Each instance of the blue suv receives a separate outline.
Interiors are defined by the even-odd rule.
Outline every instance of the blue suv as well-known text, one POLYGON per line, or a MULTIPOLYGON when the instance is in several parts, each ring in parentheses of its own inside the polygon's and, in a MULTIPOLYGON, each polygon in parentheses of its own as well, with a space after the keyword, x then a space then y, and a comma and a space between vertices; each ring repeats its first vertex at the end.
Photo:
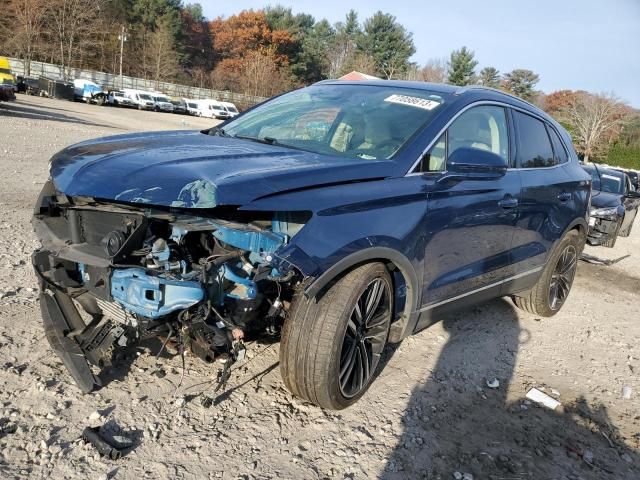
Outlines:
POLYGON ((580 166, 567 131, 542 111, 522 100, 491 89, 389 81, 353 82, 327 81, 276 97, 218 126, 204 131, 178 131, 122 135, 78 143, 56 154, 50 162, 50 177, 37 202, 32 223, 43 247, 33 253, 33 263, 40 280, 42 316, 48 340, 82 390, 88 392, 101 384, 96 369, 118 361, 117 351, 157 335, 210 363, 223 358, 222 384, 233 362, 243 357, 243 340, 280 335, 280 366, 284 383, 295 394, 325 408, 340 409, 353 404, 369 387, 386 344, 396 342, 429 325, 443 313, 500 296, 511 296, 517 306, 542 317, 556 314, 567 299, 587 234, 591 178, 580 166))

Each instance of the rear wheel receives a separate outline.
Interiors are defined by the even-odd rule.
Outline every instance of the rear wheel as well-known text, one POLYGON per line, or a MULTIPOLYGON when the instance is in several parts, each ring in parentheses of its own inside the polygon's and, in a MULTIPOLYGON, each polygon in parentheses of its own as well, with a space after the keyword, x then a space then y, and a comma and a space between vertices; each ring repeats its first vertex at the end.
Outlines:
POLYGON ((513 296, 513 300, 517 307, 539 316, 550 317, 556 314, 562 307, 569 295, 576 272, 579 254, 582 244, 579 231, 572 230, 563 238, 547 263, 537 283, 531 290, 513 296))
POLYGON ((291 314, 285 323, 280 348, 280 367, 284 383, 292 393, 324 408, 333 409, 342 409, 354 403, 365 393, 374 377, 387 340, 393 309, 392 282, 386 267, 381 263, 369 263, 354 269, 331 286, 319 300, 306 298, 301 292, 295 298, 291 314))

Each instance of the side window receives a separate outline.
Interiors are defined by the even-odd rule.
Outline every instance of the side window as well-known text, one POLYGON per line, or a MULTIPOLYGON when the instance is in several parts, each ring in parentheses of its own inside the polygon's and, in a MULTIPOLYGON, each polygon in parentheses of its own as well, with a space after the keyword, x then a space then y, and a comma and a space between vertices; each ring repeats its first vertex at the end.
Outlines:
POLYGON ((566 163, 569 159, 568 154, 557 133, 553 128, 548 128, 549 133, 551 137, 554 151, 556 159, 556 163, 566 163))
POLYGON ((423 158, 419 169, 424 172, 434 172, 446 170, 446 159, 456 150, 463 147, 489 151, 501 156, 508 166, 509 160, 509 146, 507 122, 504 108, 496 106, 479 106, 470 109, 462 114, 451 124, 446 133, 442 135, 430 150, 423 158))
POLYGON ((521 168, 536 168, 553 166, 557 164, 554 156, 553 151, 547 130, 543 122, 529 115, 514 110, 514 116, 518 134, 518 138, 517 159, 521 168))

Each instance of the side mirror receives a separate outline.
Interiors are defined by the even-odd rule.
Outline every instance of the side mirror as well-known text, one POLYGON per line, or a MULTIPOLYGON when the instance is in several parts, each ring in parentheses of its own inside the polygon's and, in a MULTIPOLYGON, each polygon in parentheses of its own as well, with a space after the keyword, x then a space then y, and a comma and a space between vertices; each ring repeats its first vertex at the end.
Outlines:
POLYGON ((625 195, 627 198, 638 199, 640 198, 640 192, 636 191, 630 191, 625 195))
POLYGON ((492 152, 475 148, 463 147, 455 150, 449 157, 447 161, 447 171, 439 181, 456 180, 488 180, 500 178, 505 175, 508 168, 503 158, 492 152))

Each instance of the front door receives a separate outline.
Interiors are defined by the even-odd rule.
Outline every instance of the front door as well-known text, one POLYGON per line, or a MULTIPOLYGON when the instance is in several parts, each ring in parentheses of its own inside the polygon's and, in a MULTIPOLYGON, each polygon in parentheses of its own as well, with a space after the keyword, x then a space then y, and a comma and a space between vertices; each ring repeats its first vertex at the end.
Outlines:
MULTIPOLYGON (((446 159, 458 148, 463 147, 493 152, 502 157, 507 167, 510 163, 508 126, 505 108, 494 105, 480 105, 467 110, 458 117, 423 159, 422 169, 425 173, 425 188, 430 191, 426 226, 427 238, 424 262, 422 301, 422 310, 427 311, 461 299, 478 293, 493 297, 500 289, 500 285, 510 271, 510 251, 518 210, 518 201, 521 188, 518 172, 510 169, 502 178, 487 180, 466 180, 438 183, 438 172, 446 171, 446 159)), ((420 323, 429 322, 428 315, 421 315, 420 323)))

